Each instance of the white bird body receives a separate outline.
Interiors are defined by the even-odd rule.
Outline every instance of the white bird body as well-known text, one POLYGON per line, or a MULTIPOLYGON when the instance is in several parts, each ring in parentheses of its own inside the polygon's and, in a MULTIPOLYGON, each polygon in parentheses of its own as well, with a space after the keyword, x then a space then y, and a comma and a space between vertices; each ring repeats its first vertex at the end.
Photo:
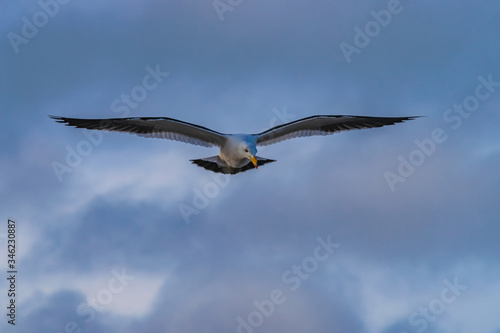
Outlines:
POLYGON ((249 153, 254 157, 256 153, 256 137, 251 135, 241 134, 235 134, 231 135, 225 135, 227 141, 221 146, 219 155, 220 159, 224 162, 230 167, 235 168, 239 168, 247 164, 248 165, 249 153))
POLYGON ((414 119, 418 117, 381 117, 330 115, 316 115, 274 127, 258 134, 225 134, 214 131, 205 127, 166 117, 145 117, 98 119, 85 119, 50 116, 58 122, 79 128, 98 130, 116 131, 132 133, 145 137, 163 138, 209 147, 216 146, 220 147, 219 155, 190 161, 209 170, 216 172, 234 174, 276 161, 256 156, 257 147, 276 143, 287 139, 317 135, 328 135, 336 132, 356 129, 380 127, 414 119))

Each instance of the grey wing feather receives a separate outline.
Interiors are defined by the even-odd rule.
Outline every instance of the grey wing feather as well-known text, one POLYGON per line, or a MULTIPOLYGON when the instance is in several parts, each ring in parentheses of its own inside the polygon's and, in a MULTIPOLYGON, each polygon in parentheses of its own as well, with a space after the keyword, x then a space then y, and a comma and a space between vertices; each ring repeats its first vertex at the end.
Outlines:
POLYGON ((53 119, 68 126, 74 126, 78 128, 124 132, 133 133, 143 137, 148 137, 168 139, 207 147, 216 146, 222 146, 226 139, 224 134, 209 129, 201 126, 166 117, 147 117, 125 118, 95 119, 84 119, 50 116, 53 119))
POLYGON ((381 127, 387 125, 391 125, 405 121, 414 119, 419 117, 374 117, 360 116, 338 115, 316 115, 291 122, 286 124, 280 125, 255 135, 257 136, 257 145, 263 146, 273 144, 284 140, 301 137, 321 135, 327 135, 342 131, 357 129, 381 127))

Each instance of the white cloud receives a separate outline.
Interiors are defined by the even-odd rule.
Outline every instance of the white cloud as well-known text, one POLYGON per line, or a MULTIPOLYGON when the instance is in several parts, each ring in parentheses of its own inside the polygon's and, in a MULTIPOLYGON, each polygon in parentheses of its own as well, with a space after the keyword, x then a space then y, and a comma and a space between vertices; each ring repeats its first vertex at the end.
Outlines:
POLYGON ((97 312, 110 312, 114 314, 136 317, 140 317, 147 314, 151 311, 158 293, 161 287, 168 279, 169 273, 164 276, 151 276, 150 274, 138 273, 125 268, 125 274, 134 278, 121 283, 116 277, 122 273, 121 268, 115 268, 105 272, 90 272, 86 275, 80 274, 74 274, 66 272, 59 274, 49 274, 31 281, 30 283, 23 284, 23 291, 20 295, 19 301, 21 305, 37 295, 50 295, 62 290, 70 290, 76 292, 82 293, 86 299, 85 304, 90 307, 97 305, 97 312))

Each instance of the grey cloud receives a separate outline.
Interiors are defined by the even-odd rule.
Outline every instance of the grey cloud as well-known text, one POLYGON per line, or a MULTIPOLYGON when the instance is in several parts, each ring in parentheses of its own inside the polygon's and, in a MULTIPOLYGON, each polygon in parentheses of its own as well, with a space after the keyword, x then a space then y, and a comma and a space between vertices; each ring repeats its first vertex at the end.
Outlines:
MULTIPOLYGON (((474 93, 479 75, 500 80, 497 59, 498 4, 492 3, 401 1, 405 9, 347 64, 338 44, 354 40, 353 26, 362 27, 373 18, 369 11, 387 8, 388 1, 352 2, 244 1, 221 22, 211 2, 161 1, 80 4, 72 1, 15 55, 6 36, 9 31, 19 31, 23 14, 29 17, 38 7, 35 1, 25 1, 3 13, 0 88, 2 92, 1 170, 2 216, 16 216, 24 226, 18 237, 28 247, 22 258, 26 281, 36 290, 45 290, 39 281, 52 277, 88 276, 117 265, 124 265, 141 274, 163 276, 163 285, 145 318, 104 313, 83 331, 148 331, 189 329, 236 330, 236 318, 252 312, 254 299, 263 299, 274 288, 284 288, 281 273, 309 255, 317 237, 331 234, 344 251, 340 258, 361 266, 368 263, 390 272, 387 277, 400 279, 412 292, 400 295, 402 303, 415 304, 420 296, 436 291, 436 277, 457 274, 457 267, 473 271, 468 259, 494 269, 498 266, 498 170, 497 91, 455 129, 442 118, 447 109, 474 93), (48 118, 48 114, 85 117, 114 117, 110 103, 141 83, 147 66, 158 65, 171 75, 131 112, 130 116, 170 116, 225 132, 256 132, 270 126, 274 108, 287 110, 298 118, 314 114, 423 115, 427 117, 384 129, 345 132, 334 136, 287 141, 258 153, 279 161, 233 178, 187 226, 179 210, 179 203, 192 204, 195 189, 202 189, 212 179, 187 159, 212 155, 217 151, 116 133, 108 134, 79 167, 59 184, 50 163, 66 159, 66 146, 74 147, 86 137, 81 131, 61 126, 48 118), (426 139, 437 126, 449 137, 392 193, 384 177, 385 171, 397 172, 399 155, 407 158, 417 147, 414 141, 426 139), (187 178, 183 181, 161 179, 172 193, 160 192, 151 179, 160 170, 187 178), (145 168, 139 161, 148 157, 166 156, 156 168, 145 168), (97 183, 107 176, 122 177, 126 186, 97 183), (185 164, 169 163, 185 155, 185 164)), ((334 261, 319 270, 258 331, 297 330, 368 332, 374 331, 362 313, 364 299, 360 295, 367 282, 346 265, 344 273, 330 274, 334 261)), ((72 289, 57 289, 53 294, 39 293, 22 306, 24 329, 61 330, 85 295, 72 289)), ((381 330, 389 333, 408 329, 406 317, 396 317, 381 330)), ((439 326, 429 326, 428 332, 439 330, 439 326)), ((466 319, 473 323, 476 312, 466 319)))

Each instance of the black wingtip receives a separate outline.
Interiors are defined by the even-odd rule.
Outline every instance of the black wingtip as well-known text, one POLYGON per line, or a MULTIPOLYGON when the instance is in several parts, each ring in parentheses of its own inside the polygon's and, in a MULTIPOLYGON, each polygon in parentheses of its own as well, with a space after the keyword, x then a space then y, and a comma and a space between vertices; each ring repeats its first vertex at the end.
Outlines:
POLYGON ((57 122, 59 123, 63 123, 67 122, 65 120, 66 118, 58 116, 51 115, 47 115, 52 119, 53 119, 57 122))
MULTIPOLYGON (((393 120, 393 123, 391 124, 384 124, 387 125, 391 125, 399 123, 404 123, 402 122, 418 119, 416 118, 427 117, 425 116, 410 116, 406 117, 389 117, 385 118, 385 119, 389 120, 393 120)), ((381 119, 384 119, 384 118, 385 117, 381 117, 381 119)))

